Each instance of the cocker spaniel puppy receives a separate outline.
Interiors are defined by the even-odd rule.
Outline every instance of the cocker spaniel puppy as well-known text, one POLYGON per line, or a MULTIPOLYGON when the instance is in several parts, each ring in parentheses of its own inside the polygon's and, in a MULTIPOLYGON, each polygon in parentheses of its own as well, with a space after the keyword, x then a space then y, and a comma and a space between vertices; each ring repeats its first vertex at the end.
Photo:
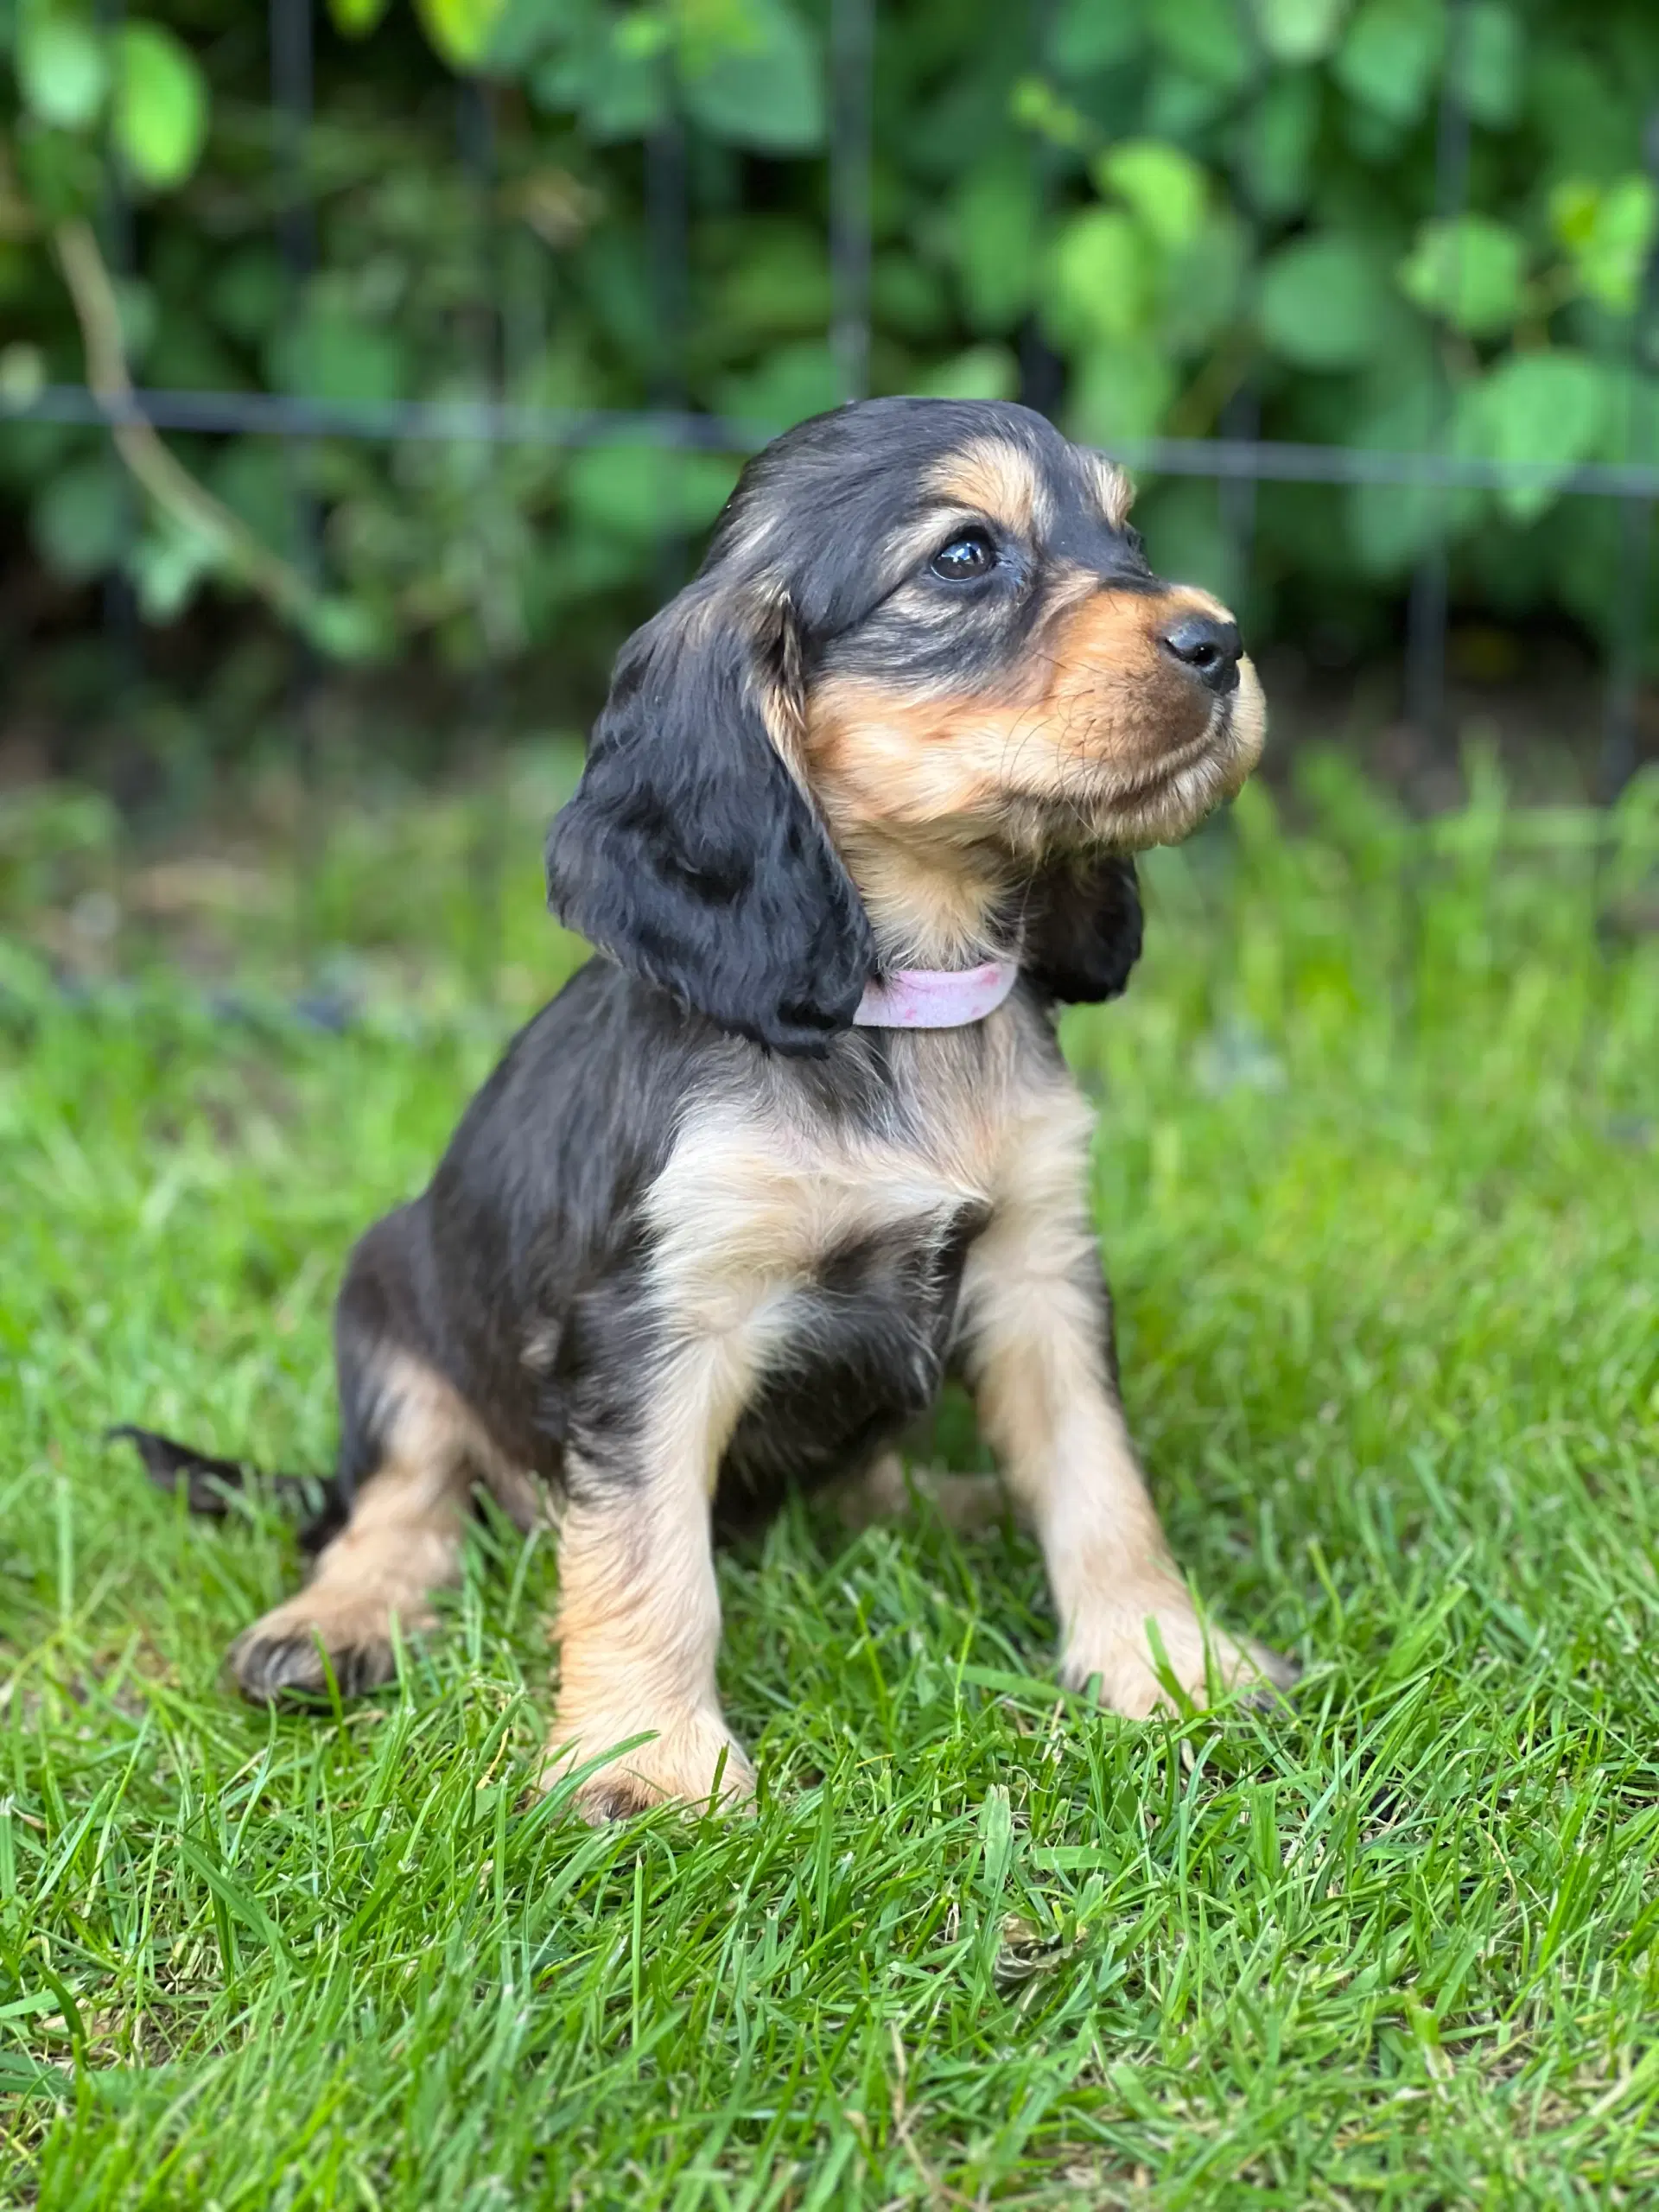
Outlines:
MULTIPOLYGON (((251 1699, 373 1685, 391 1671, 391 1630, 429 1624, 431 1592, 454 1578, 474 1484, 527 1523, 550 1489, 559 1517, 560 1680, 547 1778, 646 1738, 585 1778, 578 1801, 590 1819, 751 1789, 751 1764, 721 1717, 712 1529, 721 1515, 763 1512, 784 1488, 855 1472, 932 1402, 948 1370, 966 1377, 1008 1491, 1041 1541, 1060 1624, 1062 1677, 1124 1715, 1145 1715, 1161 1697, 1157 1649, 1182 1692, 1287 1676, 1271 1653, 1202 1628, 1162 1535, 1119 1408, 1109 1306, 1084 1192, 1091 1119, 1056 1049, 1054 1007, 1120 993, 1141 946, 1133 850, 1182 836, 1243 784, 1263 742, 1262 694, 1227 611, 1147 568, 1120 472, 1017 405, 893 399, 854 405, 798 426, 747 467, 695 580, 624 646, 577 792, 553 825, 546 858, 552 908, 600 952, 519 1035, 466 1114, 427 1191, 371 1228, 353 1255, 336 1311, 343 1521, 304 1589, 241 1636, 231 1665, 251 1699)), ((168 1472, 211 1464, 141 1437, 168 1472)))

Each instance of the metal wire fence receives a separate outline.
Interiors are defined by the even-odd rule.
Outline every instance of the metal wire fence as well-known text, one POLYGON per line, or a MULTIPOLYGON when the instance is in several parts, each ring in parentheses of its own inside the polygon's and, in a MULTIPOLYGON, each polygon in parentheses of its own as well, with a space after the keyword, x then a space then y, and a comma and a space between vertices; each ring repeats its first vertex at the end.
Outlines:
MULTIPOLYGON (((55 384, 0 405, 3 419, 275 439, 284 447, 297 566, 314 582, 322 565, 322 520, 306 451, 323 441, 443 444, 474 456, 480 557, 487 559, 497 455, 510 447, 572 448, 622 440, 676 452, 748 453, 784 426, 696 411, 686 402, 693 213, 688 186, 688 124, 674 119, 654 130, 644 147, 645 229, 657 356, 646 408, 631 411, 530 407, 504 400, 502 307, 493 199, 494 90, 486 80, 461 80, 455 93, 457 153, 475 201, 477 292, 467 323, 473 396, 459 400, 342 401, 287 391, 93 390, 89 384, 55 384)), ((1433 743, 1444 737, 1447 683, 1449 495, 1465 489, 1548 488, 1565 497, 1616 501, 1621 512, 1621 593, 1607 650, 1598 789, 1611 800, 1637 767, 1639 674, 1659 462, 1638 458, 1565 468, 1554 461, 1484 458, 1452 449, 1452 391, 1441 391, 1436 436, 1415 451, 1265 440, 1257 434, 1261 410, 1248 385, 1230 404, 1217 437, 1154 437, 1118 446, 1116 455, 1141 474, 1211 480, 1240 597, 1249 600, 1258 485, 1427 486, 1440 503, 1440 524, 1417 564, 1409 592, 1402 691, 1407 720, 1433 743)), ((875 21, 873 0, 830 0, 827 206, 832 302, 828 336, 846 398, 863 397, 870 384, 875 21)), ((268 27, 278 250, 295 306, 318 268, 318 230, 305 151, 315 105, 312 0, 270 0, 268 27)), ((1446 70, 1435 135, 1435 210, 1453 219, 1469 205, 1471 127, 1454 70, 1446 70)), ((497 672, 505 648, 481 614, 470 725, 486 746, 499 725, 497 672)), ((308 697, 318 678, 312 647, 296 626, 290 639, 291 729, 302 779, 312 773, 308 697)), ((134 224, 113 168, 106 178, 100 226, 106 256, 118 276, 134 270, 134 224)), ((1027 398, 1043 405, 1058 399, 1063 371, 1033 332, 1021 363, 1027 398)), ((105 623, 119 638, 137 635, 130 591, 118 575, 106 589, 105 623)), ((668 530, 658 550, 658 575, 664 591, 683 575, 690 549, 668 530)), ((1648 270, 1644 313, 1659 309, 1659 255, 1648 270)), ((1659 178, 1659 111, 1644 152, 1649 173, 1659 178)), ((495 848, 485 839, 477 857, 481 872, 495 866, 495 848)), ((1452 41, 1466 0, 1449 0, 1452 41)))

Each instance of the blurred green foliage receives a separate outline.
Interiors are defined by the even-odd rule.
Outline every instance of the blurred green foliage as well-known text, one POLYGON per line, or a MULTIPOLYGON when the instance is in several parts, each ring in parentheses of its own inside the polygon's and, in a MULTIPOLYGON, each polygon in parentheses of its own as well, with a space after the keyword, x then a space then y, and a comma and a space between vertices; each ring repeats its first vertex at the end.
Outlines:
MULTIPOLYGON (((875 390, 1014 395, 1034 358, 1047 361, 1065 426, 1100 442, 1260 427, 1264 436, 1548 461, 1659 458, 1651 264, 1659 216, 1643 133, 1659 101, 1659 11, 1643 0, 908 0, 876 9, 872 376, 875 390), (1471 119, 1466 207, 1437 205, 1436 122, 1449 85, 1471 119)), ((136 254, 118 284, 133 378, 149 386, 285 391, 355 401, 454 397, 498 384, 512 401, 556 409, 634 409, 670 399, 769 428, 836 403, 825 152, 828 0, 333 0, 319 17, 316 112, 300 158, 320 240, 315 272, 295 280, 276 242, 292 150, 270 105, 264 13, 228 0, 145 0, 118 18, 87 0, 0 0, 0 400, 83 376, 81 344, 50 250, 53 226, 80 213, 108 219, 107 176, 136 211, 136 254), (677 316, 655 287, 643 142, 676 116, 685 124, 690 264, 677 316), (455 86, 470 73, 493 117, 488 177, 461 157, 455 86)), ((573 451, 320 442, 296 456, 270 439, 176 439, 180 455, 276 550, 292 556, 301 477, 320 501, 329 589, 353 609, 338 641, 372 655, 427 639, 453 659, 556 643, 580 662, 663 583, 662 540, 693 537, 720 507, 737 459, 610 442, 573 451)), ((1258 629, 1291 630, 1319 608, 1378 625, 1433 535, 1451 531, 1459 596, 1503 619, 1567 617, 1601 633, 1620 597, 1618 514, 1541 484, 1490 493, 1264 486, 1257 506, 1253 615, 1258 629)), ((58 576, 88 581, 122 563, 158 623, 221 584, 208 550, 130 493, 98 434, 15 422, 0 436, 0 504, 58 576)), ((1234 588, 1214 486, 1155 485, 1141 517, 1162 566, 1234 588)))

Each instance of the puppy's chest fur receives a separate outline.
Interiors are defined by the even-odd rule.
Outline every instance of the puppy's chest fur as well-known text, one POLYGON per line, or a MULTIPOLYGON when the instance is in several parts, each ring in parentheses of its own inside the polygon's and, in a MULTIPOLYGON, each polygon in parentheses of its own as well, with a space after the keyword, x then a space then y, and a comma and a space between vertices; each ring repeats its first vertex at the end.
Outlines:
POLYGON ((961 1287, 969 1249, 1001 1211, 1021 1202, 1033 1153, 1065 1152, 1071 1171, 1059 1179, 1074 1188, 1086 1113, 1057 1065, 1013 1018, 979 1034, 929 1033, 892 1039, 878 1083, 849 1110, 830 1113, 788 1074, 744 1102, 709 1102, 688 1119, 644 1204, 650 1250, 647 1298, 656 1317, 657 1357, 677 1391, 727 1389, 735 1417, 717 1475, 717 1512, 728 1522, 766 1513, 788 1484, 810 1485, 855 1467, 935 1401, 957 1335, 961 1287))

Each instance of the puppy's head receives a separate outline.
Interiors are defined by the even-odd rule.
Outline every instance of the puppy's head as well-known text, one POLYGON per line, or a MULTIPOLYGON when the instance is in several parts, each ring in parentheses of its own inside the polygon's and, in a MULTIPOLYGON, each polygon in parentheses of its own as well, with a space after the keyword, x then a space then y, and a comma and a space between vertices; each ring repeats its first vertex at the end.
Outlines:
POLYGON ((817 1052, 848 1023, 877 960, 970 958, 1001 931, 1019 933, 1027 967, 1062 996, 1101 997, 1121 987, 1139 936, 1130 851, 1181 836, 1241 785, 1259 755, 1266 721, 1260 688, 1230 614, 1209 596, 1155 577, 1127 519, 1129 490, 1120 472, 1025 409, 1001 404, 881 400, 802 423, 750 462, 727 506, 696 580, 624 647, 581 785, 549 842, 550 894, 563 918, 637 970, 722 1024, 785 1051, 817 1052))

